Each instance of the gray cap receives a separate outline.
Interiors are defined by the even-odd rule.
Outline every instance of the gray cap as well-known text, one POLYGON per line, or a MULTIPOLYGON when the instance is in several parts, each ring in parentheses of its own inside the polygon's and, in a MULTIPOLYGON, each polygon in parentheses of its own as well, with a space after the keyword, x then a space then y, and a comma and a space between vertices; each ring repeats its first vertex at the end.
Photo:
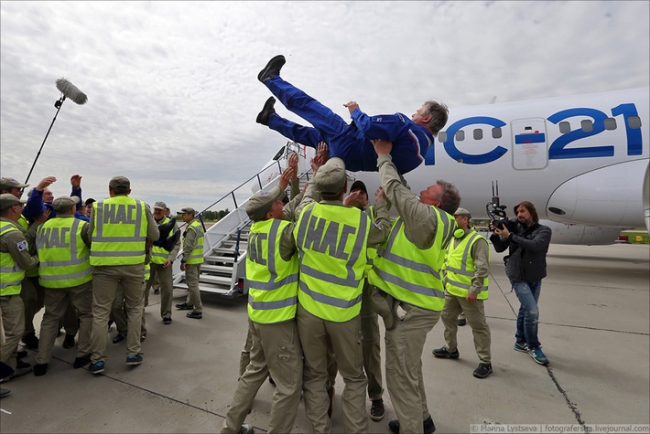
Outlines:
POLYGON ((454 213, 454 216, 466 216, 471 219, 471 214, 468 210, 459 207, 454 213))
POLYGON ((70 197, 59 197, 53 200, 52 206, 55 212, 60 213, 64 213, 69 211, 80 202, 80 198, 76 196, 72 196, 70 197))
POLYGON ((195 215, 196 213, 196 212, 193 208, 189 207, 186 207, 182 209, 177 213, 181 214, 185 213, 195 215))
POLYGON ((157 201, 159 202, 155 202, 154 207, 154 209, 158 209, 165 210, 167 207, 166 203, 162 201, 157 201))
POLYGON ((6 177, 2 177, 0 180, 0 190, 9 190, 13 188, 25 188, 29 186, 28 184, 24 184, 20 183, 15 179, 6 177))
POLYGON ((109 184, 109 188, 114 189, 130 189, 130 183, 129 179, 123 176, 115 176, 110 180, 109 184))
POLYGON ((272 203, 278 200, 282 197, 283 193, 279 186, 276 186, 267 191, 260 191, 254 194, 248 201, 246 207, 246 211, 249 217, 254 221, 262 221, 271 208, 272 203))
POLYGON ((12 206, 20 204, 24 204, 28 201, 25 199, 20 199, 15 196, 14 195, 9 193, 5 193, 0 195, 0 210, 4 210, 9 208, 12 206))
POLYGON ((347 181, 347 176, 345 170, 345 164, 340 158, 334 157, 336 158, 331 158, 322 166, 318 170, 315 180, 316 185, 320 193, 334 195, 341 193, 345 188, 347 181))

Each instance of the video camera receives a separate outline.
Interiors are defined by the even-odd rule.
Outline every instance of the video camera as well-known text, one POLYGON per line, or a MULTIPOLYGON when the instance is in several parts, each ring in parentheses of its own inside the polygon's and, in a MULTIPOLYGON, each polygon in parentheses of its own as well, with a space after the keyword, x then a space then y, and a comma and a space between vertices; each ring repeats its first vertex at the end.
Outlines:
POLYGON ((509 226, 510 221, 507 217, 505 209, 508 208, 504 205, 501 205, 500 202, 498 190, 498 181, 492 181, 492 196, 491 201, 486 204, 486 211, 491 221, 491 224, 495 227, 502 229, 509 226))

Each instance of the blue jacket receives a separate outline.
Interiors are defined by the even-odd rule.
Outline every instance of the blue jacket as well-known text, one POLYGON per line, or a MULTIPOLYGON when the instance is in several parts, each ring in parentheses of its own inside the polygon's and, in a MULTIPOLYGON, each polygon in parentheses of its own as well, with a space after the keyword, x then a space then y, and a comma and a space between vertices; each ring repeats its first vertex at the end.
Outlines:
MULTIPOLYGON (((49 218, 53 218, 57 215, 53 208, 51 203, 45 203, 42 199, 43 191, 38 191, 34 189, 31 193, 25 206, 22 213, 25 217, 31 223, 48 208, 50 209, 51 213, 49 218)), ((76 207, 77 210, 74 217, 85 221, 89 221, 89 218, 79 212, 79 211, 83 205, 81 188, 78 189, 73 187, 70 197, 77 196, 80 200, 76 207)))

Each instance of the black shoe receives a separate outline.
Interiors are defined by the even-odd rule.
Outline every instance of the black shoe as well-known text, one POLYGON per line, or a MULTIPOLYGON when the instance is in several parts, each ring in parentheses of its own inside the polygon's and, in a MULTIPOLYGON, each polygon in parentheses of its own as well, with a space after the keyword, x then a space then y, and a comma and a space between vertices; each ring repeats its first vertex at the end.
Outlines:
POLYGON ((64 340, 63 345, 62 343, 63 348, 67 349, 72 348, 75 344, 75 337, 74 335, 66 334, 64 340))
POLYGON ((108 323, 108 331, 110 331, 114 322, 113 320, 109 320, 108 323))
POLYGON ((28 354, 26 350, 22 350, 17 352, 17 358, 19 359, 24 358, 28 356, 28 354))
POLYGON ((445 358, 458 359, 459 357, 459 353, 457 349, 453 352, 449 352, 446 346, 444 346, 438 349, 435 349, 432 351, 433 355, 437 358, 445 358))
MULTIPOLYGON (((423 430, 424 434, 431 434, 435 432, 436 428, 434 423, 431 417, 428 417, 423 423, 423 430)), ((389 428, 391 432, 395 434, 399 434, 400 423, 399 420, 393 420, 389 422, 389 428)))
POLYGON ((80 357, 75 358, 73 365, 73 369, 77 369, 81 368, 87 364, 89 364, 91 360, 91 353, 89 353, 85 355, 80 357))
POLYGON ((189 318, 196 319, 202 319, 202 313, 200 312, 193 311, 188 313, 185 315, 189 318))
POLYGON ((130 366, 134 366, 142 364, 143 360, 141 353, 136 354, 138 355, 128 356, 127 356, 126 360, 126 364, 130 366))
POLYGON ((93 363, 90 365, 88 369, 91 373, 95 375, 104 372, 105 366, 104 362, 102 361, 98 361, 100 362, 93 363))
POLYGON ((37 336, 32 332, 22 337, 22 341, 25 345, 25 347, 29 349, 36 350, 38 349, 38 344, 39 340, 37 336))
POLYGON ((0 398, 2 398, 10 394, 11 391, 8 389, 4 389, 0 388, 0 398))
POLYGON ((253 434, 254 432, 254 430, 252 426, 248 424, 242 424, 242 426, 238 434, 253 434))
POLYGON ((175 305, 176 308, 180 310, 193 310, 194 308, 194 306, 192 305, 188 305, 188 304, 184 302, 185 303, 180 303, 175 305))
POLYGON ((160 293, 160 289, 158 288, 156 289, 154 289, 154 293, 155 295, 159 295, 160 293))
POLYGON ((466 324, 466 318, 459 318, 457 322, 457 325, 460 326, 465 326, 466 324))
POLYGON ((274 106, 276 100, 274 97, 270 97, 265 103, 261 112, 257 115, 256 122, 260 124, 268 126, 269 124, 270 116, 275 113, 274 106))
POLYGON ((163 323, 167 325, 172 323, 172 321, 171 317, 164 317, 163 319, 163 323))
POLYGON ((146 335, 141 335, 140 340, 141 343, 145 341, 146 337, 146 335))
POLYGON ((258 75, 258 81, 264 82, 269 79, 276 76, 280 75, 280 71, 283 66, 286 62, 284 55, 279 55, 272 58, 267 64, 260 72, 258 75))
POLYGON ((121 334, 118 333, 112 341, 115 345, 116 344, 124 340, 125 338, 125 336, 121 334))
POLYGON ((18 359, 16 368, 10 378, 14 378, 22 376, 27 374, 32 371, 32 368, 30 364, 25 362, 22 362, 22 360, 18 359))
POLYGON ((175 231, 174 234, 166 238, 162 243, 162 247, 166 250, 170 252, 172 251, 179 240, 181 235, 181 231, 175 231))
POLYGON ((381 399, 372 400, 372 404, 370 412, 370 416, 373 421, 379 421, 384 418, 385 411, 384 406, 383 399, 379 398, 381 399))
POLYGON ((492 370, 491 362, 490 364, 480 363, 479 365, 473 373, 474 377, 479 378, 484 378, 488 377, 493 371, 492 370))
POLYGON ((154 245, 164 247, 164 244, 170 233, 176 226, 176 217, 171 217, 169 221, 166 223, 158 225, 160 235, 158 240, 154 242, 154 245))
POLYGON ((48 365, 47 363, 43 364, 35 364, 33 370, 35 376, 41 376, 45 375, 47 371, 48 365))

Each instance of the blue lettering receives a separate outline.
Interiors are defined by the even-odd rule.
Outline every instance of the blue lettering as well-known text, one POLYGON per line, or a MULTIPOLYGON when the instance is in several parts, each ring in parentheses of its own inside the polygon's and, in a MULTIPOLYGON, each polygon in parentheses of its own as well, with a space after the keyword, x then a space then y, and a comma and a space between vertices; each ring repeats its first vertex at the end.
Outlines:
POLYGON ((577 158, 600 157, 614 156, 614 146, 608 146, 586 147, 565 149, 566 146, 575 141, 601 133, 604 129, 604 121, 607 117, 606 114, 598 110, 587 108, 575 108, 561 111, 550 116, 548 120, 555 124, 566 119, 577 116, 585 116, 593 118, 593 130, 585 133, 582 129, 574 130, 557 138, 549 148, 549 159, 562 159, 577 158))
POLYGON ((642 155, 643 151, 642 146, 642 137, 641 128, 631 128, 629 124, 629 118, 632 116, 638 116, 638 113, 634 104, 631 103, 623 104, 611 109, 613 116, 624 115, 624 122, 626 130, 627 144, 627 155, 642 155))

